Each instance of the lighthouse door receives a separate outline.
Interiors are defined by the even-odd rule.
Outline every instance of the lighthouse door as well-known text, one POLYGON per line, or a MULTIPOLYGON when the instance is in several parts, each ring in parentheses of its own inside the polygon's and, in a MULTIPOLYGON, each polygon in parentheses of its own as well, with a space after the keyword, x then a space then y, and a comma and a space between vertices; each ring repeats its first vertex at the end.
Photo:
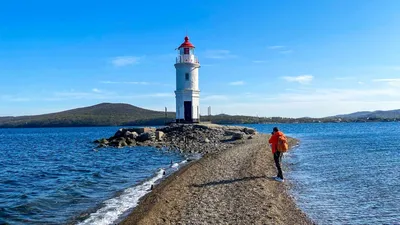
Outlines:
POLYGON ((192 122, 192 101, 185 101, 184 104, 184 113, 185 121, 188 122, 192 122))

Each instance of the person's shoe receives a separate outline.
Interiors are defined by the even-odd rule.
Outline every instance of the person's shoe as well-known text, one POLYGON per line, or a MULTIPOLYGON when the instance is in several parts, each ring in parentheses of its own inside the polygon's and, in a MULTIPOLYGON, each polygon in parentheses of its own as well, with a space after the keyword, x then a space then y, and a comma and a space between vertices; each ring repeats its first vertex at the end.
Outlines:
POLYGON ((279 177, 275 177, 277 178, 274 178, 276 182, 277 181, 283 183, 284 181, 285 180, 279 177))

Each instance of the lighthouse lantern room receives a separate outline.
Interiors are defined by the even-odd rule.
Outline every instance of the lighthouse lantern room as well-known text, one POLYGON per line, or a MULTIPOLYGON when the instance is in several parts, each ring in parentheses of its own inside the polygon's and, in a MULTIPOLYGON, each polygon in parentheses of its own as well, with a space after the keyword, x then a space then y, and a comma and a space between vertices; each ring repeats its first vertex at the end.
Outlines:
POLYGON ((199 95, 198 70, 201 67, 197 58, 194 54, 194 50, 195 46, 189 42, 189 38, 187 36, 183 39, 186 40, 177 48, 178 52, 175 65, 176 71, 176 89, 175 93, 176 99, 176 123, 198 123, 200 120, 199 95))

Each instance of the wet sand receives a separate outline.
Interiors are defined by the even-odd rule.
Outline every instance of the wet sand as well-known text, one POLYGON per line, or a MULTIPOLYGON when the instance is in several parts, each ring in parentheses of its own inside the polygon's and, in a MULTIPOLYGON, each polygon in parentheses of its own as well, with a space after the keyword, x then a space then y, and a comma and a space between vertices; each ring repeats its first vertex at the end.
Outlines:
MULTIPOLYGON (((293 200, 286 191, 288 184, 274 181, 271 177, 277 175, 271 151, 267 143, 268 135, 255 135, 253 139, 245 140, 240 144, 219 153, 205 155, 203 158, 184 167, 156 186, 153 191, 141 199, 140 203, 121 224, 241 224, 314 224, 307 216, 297 208, 293 200)), ((293 139, 289 139, 292 146, 298 142, 293 139)))

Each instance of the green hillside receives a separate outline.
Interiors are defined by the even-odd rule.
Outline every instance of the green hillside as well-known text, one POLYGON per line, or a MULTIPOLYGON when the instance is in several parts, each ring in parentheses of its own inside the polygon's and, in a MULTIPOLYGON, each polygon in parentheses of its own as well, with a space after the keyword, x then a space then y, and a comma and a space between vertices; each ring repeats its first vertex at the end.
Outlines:
MULTIPOLYGON (((121 104, 103 103, 97 105, 55 113, 33 116, 7 117, 0 117, 0 127, 68 127, 91 126, 106 126, 153 125, 164 124, 165 118, 165 113, 163 112, 154 111, 141 108, 127 104, 121 104)), ((175 113, 167 113, 167 120, 172 121, 175 117, 175 113)))
MULTIPOLYGON (((32 116, 8 117, 0 117, 0 128, 15 128, 22 127, 26 128, 33 127, 71 127, 94 126, 129 126, 152 125, 162 125, 166 122, 171 122, 175 120, 175 112, 168 112, 166 118, 164 112, 148 110, 127 104, 113 103, 103 103, 97 105, 55 113, 32 116)), ((228 115, 224 114, 209 116, 201 116, 201 121, 209 121, 213 123, 222 124, 281 123, 315 123, 338 122, 367 122, 390 121, 400 121, 400 110, 392 110, 390 111, 360 112, 351 114, 322 118, 311 118, 307 117, 299 118, 269 117, 259 117, 239 115, 228 115)))

